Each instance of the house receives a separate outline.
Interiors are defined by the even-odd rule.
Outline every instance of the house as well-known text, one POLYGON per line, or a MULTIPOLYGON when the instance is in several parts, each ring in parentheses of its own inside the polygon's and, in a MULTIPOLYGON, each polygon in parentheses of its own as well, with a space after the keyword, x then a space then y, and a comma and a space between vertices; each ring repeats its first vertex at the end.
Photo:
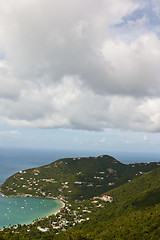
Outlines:
POLYGON ((114 182, 109 182, 108 185, 110 186, 114 185, 114 182))
POLYGON ((111 168, 109 168, 107 169, 110 174, 116 173, 117 171, 111 168))
POLYGON ((102 199, 107 202, 112 202, 113 200, 114 199, 110 196, 104 195, 102 199))
POLYGON ((79 181, 75 182, 75 184, 81 185, 83 183, 81 182, 77 182, 79 181))
POLYGON ((48 232, 49 230, 49 228, 42 228, 39 226, 38 225, 37 229, 42 232, 48 232))

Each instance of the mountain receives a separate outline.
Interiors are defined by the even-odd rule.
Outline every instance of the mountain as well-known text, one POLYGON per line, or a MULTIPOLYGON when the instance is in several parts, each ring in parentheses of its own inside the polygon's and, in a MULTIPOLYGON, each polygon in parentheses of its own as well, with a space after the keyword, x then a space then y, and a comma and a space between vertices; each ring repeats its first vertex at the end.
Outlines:
POLYGON ((152 163, 143 163, 131 164, 127 165, 121 163, 114 158, 107 155, 103 155, 98 157, 78 158, 74 158, 60 159, 48 165, 36 168, 25 170, 17 173, 12 176, 6 180, 6 182, 2 185, 1 190, 5 195, 10 196, 23 196, 21 195, 30 196, 61 197, 68 200, 76 200, 89 199, 94 196, 99 195, 139 176, 158 167, 159 163, 154 162, 152 163))

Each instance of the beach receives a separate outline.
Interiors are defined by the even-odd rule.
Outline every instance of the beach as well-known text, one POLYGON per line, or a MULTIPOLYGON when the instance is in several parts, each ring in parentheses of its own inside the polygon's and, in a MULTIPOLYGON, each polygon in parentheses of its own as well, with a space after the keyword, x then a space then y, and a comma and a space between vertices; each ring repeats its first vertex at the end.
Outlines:
MULTIPOLYGON (((58 210, 55 212, 53 213, 54 215, 58 214, 65 207, 65 203, 62 200, 59 200, 62 203, 62 207, 60 208, 60 210, 58 210)), ((58 200, 58 199, 57 199, 58 200)))

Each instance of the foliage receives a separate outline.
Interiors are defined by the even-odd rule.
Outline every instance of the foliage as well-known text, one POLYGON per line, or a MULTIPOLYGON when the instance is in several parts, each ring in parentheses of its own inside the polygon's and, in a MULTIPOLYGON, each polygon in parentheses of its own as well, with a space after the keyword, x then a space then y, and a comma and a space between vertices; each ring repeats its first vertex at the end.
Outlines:
POLYGON ((8 178, 4 184, 2 185, 1 190, 5 195, 10 196, 14 196, 28 194, 28 196, 58 197, 62 197, 71 200, 79 199, 80 200, 85 199, 89 199, 94 196, 102 194, 107 191, 123 184, 129 180, 137 177, 141 175, 146 172, 150 171, 158 167, 157 163, 149 163, 131 164, 127 165, 121 163, 114 158, 107 155, 103 155, 98 157, 79 158, 75 158, 61 159, 56 161, 50 164, 45 166, 27 170, 19 172, 8 178))

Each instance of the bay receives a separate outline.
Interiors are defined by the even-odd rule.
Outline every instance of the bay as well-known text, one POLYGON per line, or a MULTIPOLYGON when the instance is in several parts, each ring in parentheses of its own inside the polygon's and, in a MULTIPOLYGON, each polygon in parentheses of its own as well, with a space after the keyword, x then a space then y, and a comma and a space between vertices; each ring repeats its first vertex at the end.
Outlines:
POLYGON ((24 224, 28 224, 33 222, 33 220, 40 218, 42 218, 50 215, 58 211, 59 211, 62 206, 62 202, 61 202, 57 200, 50 199, 32 198, 23 198, 18 197, 10 198, 0 197, 0 228, 7 227, 10 225, 24 224))

